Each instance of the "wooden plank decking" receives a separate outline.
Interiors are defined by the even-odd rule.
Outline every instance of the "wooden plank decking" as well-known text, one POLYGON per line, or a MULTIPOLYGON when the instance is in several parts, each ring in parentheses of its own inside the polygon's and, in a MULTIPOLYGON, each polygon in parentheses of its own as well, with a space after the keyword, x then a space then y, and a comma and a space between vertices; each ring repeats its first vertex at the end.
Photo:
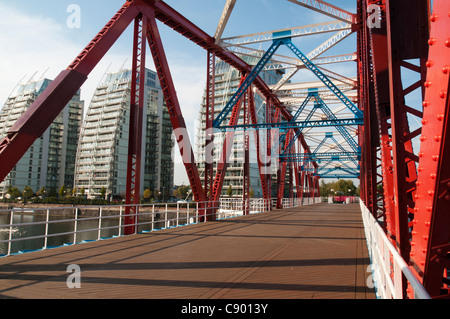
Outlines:
POLYGON ((0 298, 68 298, 97 299, 103 298, 196 299, 290 299, 294 298, 349 299, 360 299, 375 298, 374 290, 367 287, 366 280, 370 274, 367 270, 369 262, 361 217, 358 204, 341 205, 337 204, 318 204, 307 206, 169 229, 155 232, 105 240, 26 254, 0 258, 0 298), (81 288, 67 289, 66 281, 69 275, 66 267, 71 264, 78 264, 81 270, 81 288))

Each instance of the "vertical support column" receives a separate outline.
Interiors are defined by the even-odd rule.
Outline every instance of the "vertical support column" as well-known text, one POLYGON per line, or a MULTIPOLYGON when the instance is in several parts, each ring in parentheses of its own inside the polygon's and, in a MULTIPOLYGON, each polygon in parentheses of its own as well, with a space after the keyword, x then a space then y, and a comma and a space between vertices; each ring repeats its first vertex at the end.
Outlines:
MULTIPOLYGON (((381 170, 383 190, 383 202, 384 218, 383 225, 388 237, 395 243, 395 224, 394 201, 393 178, 392 147, 391 145, 392 141, 389 131, 390 109, 388 59, 387 34, 387 26, 385 12, 381 11, 383 16, 380 22, 380 28, 373 29, 369 29, 370 39, 369 43, 371 51, 371 58, 373 73, 373 83, 375 95, 374 103, 379 126, 381 160, 381 170)), ((364 26, 367 20, 363 20, 364 26)))
MULTIPOLYGON (((450 85, 450 3, 445 0, 433 0, 433 13, 430 18, 431 33, 428 42, 429 50, 428 60, 426 64, 428 68, 423 105, 424 109, 422 124, 422 131, 419 158, 419 163, 414 221, 411 244, 410 265, 411 270, 416 274, 432 298, 450 298, 448 271, 450 267, 450 168, 450 129, 449 125, 450 111, 450 101, 449 97, 450 85)), ((413 290, 407 290, 411 299, 414 295, 413 290)))
MULTIPOLYGON (((293 175, 294 173, 294 162, 290 162, 289 165, 289 185, 288 183, 289 189, 289 198, 292 200, 294 197, 293 187, 294 181, 293 175)), ((292 147, 289 151, 290 154, 292 154, 292 147)))
MULTIPOLYGON (((215 52, 212 50, 208 50, 207 55, 207 78, 206 93, 205 136, 205 157, 204 180, 204 190, 206 198, 209 201, 212 197, 214 154, 214 142, 213 127, 212 127, 214 116, 215 90, 215 52)), ((211 207, 214 207, 214 204, 210 203, 211 207)))
MULTIPOLYGON (((278 165, 279 163, 277 178, 277 207, 278 209, 282 208, 282 201, 284 197, 285 178, 288 161, 287 163, 287 160, 280 161, 279 159, 278 165)), ((288 130, 286 134, 285 135, 284 151, 291 153, 291 149, 287 149, 290 144, 290 142, 292 134, 292 130, 288 130)), ((281 153, 281 144, 280 147, 280 155, 281 153)), ((289 165, 291 164, 290 162, 289 165)))
POLYGON ((358 11, 360 14, 360 22, 361 28, 359 29, 357 41, 358 57, 358 79, 360 84, 358 92, 359 102, 359 106, 364 114, 364 126, 359 126, 359 140, 362 145, 362 155, 360 163, 361 171, 360 177, 361 185, 361 194, 366 206, 375 218, 378 218, 377 185, 377 149, 379 145, 379 137, 378 122, 375 110, 374 97, 375 99, 373 80, 373 69, 371 68, 370 57, 369 33, 367 25, 367 18, 366 5, 358 4, 358 11))
POLYGON ((130 120, 128 150, 127 177, 126 194, 126 205, 135 204, 126 207, 125 216, 125 225, 129 225, 124 230, 125 236, 136 232, 135 226, 137 223, 140 195, 141 161, 142 139, 144 97, 145 91, 145 68, 146 48, 147 18, 141 14, 135 19, 133 49, 132 74, 130 100, 130 120))
MULTIPOLYGON (((217 167, 216 175, 213 186, 212 191, 212 201, 217 202, 219 201, 228 165, 229 159, 232 149, 234 141, 235 131, 234 130, 228 131, 226 133, 221 155, 217 167)), ((233 107, 229 123, 230 126, 235 125, 237 123, 241 109, 242 101, 242 97, 233 107)), ((215 220, 216 216, 214 211, 208 220, 215 220)), ((240 83, 242 84, 245 79, 245 75, 242 73, 240 83)))
MULTIPOLYGON (((243 214, 248 216, 249 212, 250 175, 250 170, 249 141, 249 131, 245 128, 243 132, 244 136, 244 142, 243 149, 244 153, 243 184, 243 214)), ((249 124, 249 104, 250 96, 252 93, 252 85, 247 90, 244 100, 244 124, 249 124)))
MULTIPOLYGON (((272 170, 271 163, 272 159, 271 148, 271 131, 269 127, 266 131, 266 144, 265 146, 266 150, 265 154, 267 157, 265 160, 266 165, 265 172, 267 192, 269 196, 267 211, 272 211, 272 170)), ((266 123, 272 123, 272 100, 269 98, 266 103, 266 123)))

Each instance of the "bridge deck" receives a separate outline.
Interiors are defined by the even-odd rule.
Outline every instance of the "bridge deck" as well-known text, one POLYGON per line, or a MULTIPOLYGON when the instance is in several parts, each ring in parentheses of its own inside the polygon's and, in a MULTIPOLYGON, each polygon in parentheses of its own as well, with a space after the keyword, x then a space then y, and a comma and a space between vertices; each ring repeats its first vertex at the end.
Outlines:
POLYGON ((354 299, 375 298, 374 290, 367 288, 366 280, 370 274, 367 270, 369 263, 359 205, 318 204, 307 206, 169 229, 155 232, 93 242, 20 255, 0 258, 0 298, 96 298, 217 299, 244 299, 337 298, 354 299), (67 289, 66 281, 69 275, 66 268, 70 264, 78 264, 81 270, 81 289, 67 289))

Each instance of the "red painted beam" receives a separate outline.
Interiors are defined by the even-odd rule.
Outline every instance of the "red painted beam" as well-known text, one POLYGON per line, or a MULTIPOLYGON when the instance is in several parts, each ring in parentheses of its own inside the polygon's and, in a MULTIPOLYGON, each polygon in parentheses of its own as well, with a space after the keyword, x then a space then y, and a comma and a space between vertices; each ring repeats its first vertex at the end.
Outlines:
MULTIPOLYGON (((447 278, 450 267, 450 213, 450 172, 449 168, 450 140, 450 130, 449 126, 450 110, 449 92, 450 88, 450 3, 446 0, 435 0, 433 4, 433 13, 430 18, 431 30, 430 39, 428 40, 429 52, 427 65, 428 69, 425 90, 421 142, 419 156, 419 164, 412 237, 411 242, 410 267, 417 275, 432 298, 450 298, 449 282, 447 278)), ((413 296, 412 289, 408 295, 413 296)))
POLYGON ((205 195, 196 165, 193 150, 187 132, 186 126, 178 99, 165 53, 155 18, 155 12, 150 8, 140 8, 144 15, 148 16, 148 41, 153 57, 156 69, 160 82, 168 111, 172 125, 180 151, 183 162, 185 166, 188 177, 194 197, 196 201, 204 202, 206 199, 205 195))

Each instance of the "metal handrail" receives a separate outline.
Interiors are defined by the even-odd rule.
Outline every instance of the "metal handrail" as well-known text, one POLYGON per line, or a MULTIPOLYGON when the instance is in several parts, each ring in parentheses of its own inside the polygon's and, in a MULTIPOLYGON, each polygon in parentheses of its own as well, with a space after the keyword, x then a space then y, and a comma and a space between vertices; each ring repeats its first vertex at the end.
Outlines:
MULTIPOLYGON (((48 238, 67 235, 72 235, 72 241, 60 245, 76 244, 82 242, 77 238, 77 234, 97 231, 97 236, 95 240, 100 240, 102 231, 106 230, 117 229, 119 233, 111 237, 118 237, 123 236, 122 228, 134 226, 137 234, 139 226, 142 230, 139 232, 151 232, 159 229, 154 226, 162 223, 164 229, 171 227, 176 227, 198 223, 201 217, 206 221, 207 217, 215 213, 217 219, 229 218, 243 215, 244 201, 240 198, 222 198, 218 202, 197 202, 180 204, 170 203, 146 204, 126 204, 122 205, 70 207, 3 209, 0 213, 10 213, 10 220, 9 224, 0 225, 0 229, 9 229, 9 239, 0 240, 0 244, 8 243, 7 256, 12 255, 12 243, 32 239, 44 239, 43 250, 49 248, 48 238), (35 225, 45 225, 44 234, 25 237, 13 238, 13 228, 35 225), (14 215, 29 210, 36 212, 46 212, 45 221, 14 223, 14 215), (58 233, 49 233, 49 226, 63 223, 73 223, 72 230, 58 233), (51 211, 70 210, 74 217, 55 220, 50 220, 51 211), (80 222, 93 221, 98 221, 97 227, 86 229, 78 229, 80 222), (78 217, 80 210, 98 210, 98 216, 78 217), (118 219, 118 225, 108 226, 102 225, 102 222, 109 219, 118 219), (137 217, 134 224, 123 224, 124 217, 137 217), (125 207, 139 207, 135 213, 125 214, 125 207), (104 210, 109 211, 113 210, 117 212, 112 215, 103 215, 104 210), (156 214, 163 214, 163 218, 156 220, 156 214), (147 225, 152 225, 147 229, 142 229, 147 225), (148 220, 141 220, 148 215, 148 220), (142 209, 150 209, 150 211, 142 211, 142 209), (205 211, 201 215, 199 211, 205 211)), ((250 198, 248 205, 250 214, 260 213, 270 210, 269 200, 257 198, 250 198)), ((320 202, 320 198, 306 199, 284 200, 283 208, 287 208, 320 202)))
POLYGON ((412 272, 397 250, 392 244, 381 227, 362 201, 360 199, 360 204, 366 236, 368 249, 371 262, 374 285, 375 285, 377 296, 383 299, 403 299, 403 285, 402 274, 405 276, 414 292, 415 298, 420 299, 430 299, 429 295, 423 286, 412 272))

